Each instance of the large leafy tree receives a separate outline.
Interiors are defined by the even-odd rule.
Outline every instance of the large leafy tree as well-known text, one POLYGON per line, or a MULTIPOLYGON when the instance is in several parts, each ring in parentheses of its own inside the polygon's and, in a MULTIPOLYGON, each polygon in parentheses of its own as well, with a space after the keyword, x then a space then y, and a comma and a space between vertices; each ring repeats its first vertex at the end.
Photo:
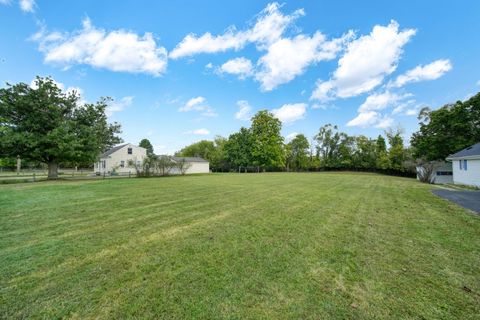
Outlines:
POLYGON ((183 157, 200 157, 210 161, 214 155, 215 151, 215 145, 213 141, 206 140, 202 140, 187 146, 183 148, 179 151, 175 153, 176 156, 183 157))
POLYGON ((149 140, 145 138, 140 141, 139 146, 145 148, 147 151, 147 155, 153 155, 154 153, 153 146, 149 140))
POLYGON ((353 156, 354 163, 355 167, 360 168, 366 168, 371 169, 376 167, 376 161, 377 157, 376 148, 376 141, 368 138, 362 135, 354 137, 356 147, 353 156))
POLYGON ((314 138, 316 142, 317 153, 324 167, 331 167, 336 168, 348 166, 350 160, 352 140, 347 134, 338 131, 338 127, 330 124, 326 124, 320 128, 318 134, 314 138))
POLYGON ((122 141, 116 134, 120 133, 120 125, 116 123, 112 124, 107 123, 105 112, 109 99, 103 98, 94 104, 90 103, 79 105, 79 96, 76 92, 66 93, 62 92, 51 78, 43 78, 37 77, 35 81, 35 88, 22 82, 15 85, 7 84, 6 88, 0 89, 0 157, 8 156, 13 157, 19 156, 24 159, 46 163, 48 167, 48 179, 54 179, 58 177, 58 165, 65 162, 76 163, 95 162, 102 151, 122 141))
POLYGON ((309 150, 310 146, 308 141, 304 134, 298 134, 287 144, 288 156, 287 160, 289 168, 296 170, 303 170, 307 168, 309 164, 309 150))
POLYGON ((227 161, 235 168, 242 166, 251 166, 253 163, 252 155, 253 143, 251 131, 249 129, 242 127, 238 132, 230 135, 225 145, 225 153, 227 161))
POLYGON ((390 166, 390 161, 388 156, 385 138, 381 135, 379 135, 376 141, 376 168, 381 169, 388 169, 390 166))
POLYGON ((280 120, 276 118, 273 114, 266 110, 263 110, 256 113, 256 114, 252 119, 251 131, 253 144, 252 155, 254 164, 264 169, 267 168, 280 168, 284 167, 285 159, 284 160, 283 138, 280 132, 282 125, 280 120))
POLYGON ((420 111, 418 118, 420 122, 420 130, 412 135, 411 144, 414 148, 414 156, 425 159, 426 161, 443 160, 449 155, 480 141, 480 92, 465 102, 458 101, 453 104, 448 104, 436 110, 425 108, 420 111))
POLYGON ((407 158, 406 155, 406 151, 404 147, 404 144, 402 136, 402 130, 399 129, 395 130, 390 129, 386 134, 390 147, 388 151, 388 156, 391 170, 392 169, 401 171, 405 169, 404 163, 407 158))

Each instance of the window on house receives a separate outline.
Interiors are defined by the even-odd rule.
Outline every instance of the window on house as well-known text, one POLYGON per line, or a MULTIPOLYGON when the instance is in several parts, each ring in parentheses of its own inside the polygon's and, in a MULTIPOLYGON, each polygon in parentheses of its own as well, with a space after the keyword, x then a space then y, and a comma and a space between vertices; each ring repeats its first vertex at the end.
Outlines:
POLYGON ((102 168, 105 169, 106 167, 106 162, 104 159, 102 162, 102 168))
POLYGON ((125 161, 122 160, 120 163, 120 167, 123 168, 124 168, 125 164, 125 161))
POLYGON ((459 160, 459 169, 462 170, 462 160, 459 160))
POLYGON ((128 148, 128 154, 132 154, 132 148, 128 148))
POLYGON ((464 160, 464 170, 467 171, 467 160, 464 160))

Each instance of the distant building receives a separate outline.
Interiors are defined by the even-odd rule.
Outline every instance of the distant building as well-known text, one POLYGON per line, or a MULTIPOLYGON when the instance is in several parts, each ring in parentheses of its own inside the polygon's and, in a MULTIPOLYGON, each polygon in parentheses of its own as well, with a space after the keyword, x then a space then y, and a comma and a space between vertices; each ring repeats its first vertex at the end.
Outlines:
MULTIPOLYGON (((434 167, 434 170, 432 174, 433 183, 436 184, 444 184, 453 183, 453 176, 452 163, 448 162, 441 162, 434 167)), ((419 175, 421 171, 426 170, 422 167, 418 167, 416 168, 417 172, 417 179, 419 179, 419 175)))
MULTIPOLYGON (((202 173, 208 173, 210 172, 209 165, 209 161, 199 157, 172 157, 172 160, 176 162, 184 161, 187 165, 187 169, 185 173, 187 174, 202 173)), ((175 169, 170 173, 175 174, 177 174, 181 172, 177 169, 175 169)))
MULTIPOLYGON (((94 169, 95 173, 103 175, 103 174, 122 173, 136 173, 135 167, 129 164, 133 163, 140 167, 143 161, 147 156, 147 151, 145 148, 126 143, 114 147, 100 155, 99 161, 94 164, 94 169)), ((182 161, 185 162, 185 174, 205 173, 209 173, 209 162, 203 158, 197 157, 171 157, 174 163, 178 163, 182 161)), ((168 174, 181 174, 180 169, 178 168, 173 168, 169 170, 168 174)))
POLYGON ((95 163, 94 168, 95 172, 101 174, 110 174, 113 172, 123 173, 134 172, 133 167, 129 166, 129 162, 133 161, 139 166, 147 156, 147 149, 127 143, 120 145, 114 147, 100 155, 99 161, 95 163))
POLYGON ((480 143, 477 143, 458 152, 447 157, 447 160, 452 162, 453 172, 453 183, 455 184, 468 185, 473 186, 480 187, 480 143))

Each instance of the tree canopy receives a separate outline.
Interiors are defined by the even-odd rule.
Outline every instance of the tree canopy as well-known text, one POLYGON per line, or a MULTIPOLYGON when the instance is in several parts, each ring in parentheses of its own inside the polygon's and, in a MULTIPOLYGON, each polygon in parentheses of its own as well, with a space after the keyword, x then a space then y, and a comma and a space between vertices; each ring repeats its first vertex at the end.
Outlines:
POLYGON ((140 141, 139 146, 145 148, 147 151, 147 155, 153 155, 154 153, 153 146, 149 140, 145 138, 140 141))
POLYGON ((49 179, 58 177, 58 165, 64 162, 95 162, 100 152, 122 141, 117 135, 120 131, 120 125, 116 123, 109 124, 104 113, 110 98, 102 98, 98 102, 79 105, 80 97, 76 92, 66 93, 62 92, 51 78, 36 77, 34 87, 24 83, 19 83, 14 85, 8 84, 6 88, 0 89, 0 157, 14 157, 19 156, 26 159, 46 163, 49 168, 49 179))
POLYGON ((413 134, 411 140, 411 144, 414 148, 414 155, 419 158, 423 158, 428 161, 443 160, 449 155, 480 141, 480 93, 463 102, 459 101, 453 104, 448 104, 436 110, 432 110, 428 108, 422 109, 418 117, 420 127, 419 131, 413 134))
POLYGON ((283 138, 280 131, 282 126, 281 121, 274 116, 273 114, 266 110, 261 110, 252 119, 251 133, 253 146, 252 149, 252 154, 253 164, 265 169, 266 168, 279 168, 284 166, 285 160, 283 146, 283 138))

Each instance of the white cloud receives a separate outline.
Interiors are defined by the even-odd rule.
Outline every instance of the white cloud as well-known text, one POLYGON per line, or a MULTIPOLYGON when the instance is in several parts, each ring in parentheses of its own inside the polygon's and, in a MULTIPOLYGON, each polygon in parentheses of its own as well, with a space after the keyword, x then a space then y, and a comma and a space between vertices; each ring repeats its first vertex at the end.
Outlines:
POLYGON ((311 107, 312 109, 316 109, 327 110, 328 109, 328 105, 324 104, 316 104, 316 103, 312 105, 311 107))
POLYGON ((204 128, 200 128, 202 129, 198 129, 190 131, 185 132, 185 134, 202 135, 209 135, 210 133, 210 131, 204 128))
POLYGON ((44 61, 47 63, 58 64, 67 68, 75 64, 85 64, 93 67, 106 69, 114 71, 136 73, 144 73, 158 76, 165 72, 167 65, 167 50, 163 47, 157 46, 151 32, 140 36, 132 32, 120 29, 108 32, 93 26, 88 18, 83 20, 83 29, 74 32, 62 34, 57 32, 47 33, 43 29, 31 38, 39 43, 39 50, 45 54, 44 61))
POLYGON ((300 134, 298 132, 294 132, 289 134, 285 137, 285 140, 287 143, 291 141, 298 135, 300 134))
POLYGON ((364 128, 370 127, 379 121, 379 113, 375 111, 369 111, 367 112, 363 112, 358 114, 357 117, 351 120, 347 123, 347 126, 358 126, 364 128))
POLYGON ((365 102, 359 107, 358 111, 361 112, 380 110, 384 109, 398 102, 399 101, 411 96, 411 94, 407 94, 401 95, 393 93, 387 91, 382 93, 372 94, 366 98, 365 102))
POLYGON ((350 32, 340 38, 329 41, 327 41, 325 36, 318 31, 312 37, 302 34, 298 35, 293 38, 282 38, 271 44, 268 48, 267 53, 260 58, 258 62, 260 70, 256 75, 256 79, 261 83, 262 90, 269 91, 282 84, 289 82, 297 76, 303 74, 308 66, 313 63, 316 63, 321 61, 334 59, 339 51, 343 48, 344 42, 354 34, 350 32))
POLYGON ((388 83, 390 87, 401 87, 408 83, 418 82, 426 80, 434 80, 440 78, 444 74, 452 69, 452 65, 448 59, 440 59, 442 60, 437 60, 429 64, 422 66, 421 64, 413 69, 409 70, 404 74, 400 75, 392 83, 388 83))
POLYGON ((11 4, 11 0, 0 0, 0 4, 5 5, 10 5, 11 4))
POLYGON ((480 86, 480 80, 478 82, 477 80, 477 84, 476 82, 477 86, 480 86))
POLYGON ((239 120, 246 121, 250 120, 252 116, 251 111, 252 113, 252 108, 247 101, 243 100, 239 100, 241 101, 237 101, 237 105, 239 108, 238 112, 235 113, 235 118, 239 120))
POLYGON ((27 12, 33 12, 34 10, 35 4, 36 6, 35 0, 20 0, 19 3, 19 5, 22 11, 27 12))
POLYGON ((193 34, 188 35, 171 51, 169 56, 174 59, 191 56, 201 53, 209 53, 224 52, 231 49, 238 50, 244 47, 248 43, 256 43, 259 49, 273 42, 281 37, 287 27, 293 23, 296 19, 304 14, 303 9, 298 10, 290 15, 284 15, 279 11, 280 5, 277 3, 272 3, 267 5, 265 9, 258 14, 255 24, 247 30, 239 31, 233 26, 229 27, 224 34, 215 36, 208 32, 200 36, 193 34))
POLYGON ((400 32, 398 22, 393 21, 387 26, 376 25, 369 35, 365 35, 351 42, 347 45, 346 52, 338 61, 338 67, 329 81, 317 81, 317 87, 312 94, 311 98, 317 100, 324 101, 337 98, 337 97, 344 98, 355 96, 370 91, 382 83, 385 77, 390 74, 395 70, 403 52, 403 47, 416 32, 414 29, 407 29, 400 32))
POLYGON ((209 117, 216 116, 218 116, 217 115, 214 110, 207 102, 205 98, 201 96, 198 96, 187 101, 187 103, 183 106, 179 108, 180 113, 181 112, 185 112, 194 111, 201 112, 201 115, 209 117))
POLYGON ((219 73, 227 73, 235 75, 237 75, 240 79, 244 79, 252 74, 253 70, 253 66, 250 60, 243 57, 238 57, 240 58, 236 58, 232 59, 221 65, 218 70, 219 73))
POLYGON ((405 113, 405 115, 410 116, 417 116, 418 114, 418 110, 416 109, 408 109, 405 113))
POLYGON ((105 112, 108 117, 112 116, 114 113, 122 111, 127 107, 131 105, 133 101, 134 97, 132 96, 127 96, 125 97, 124 97, 118 101, 111 101, 108 105, 105 112))
MULTIPOLYGON (((369 95, 358 109, 358 116, 347 123, 347 126, 356 126, 364 128, 374 126, 378 128, 387 128, 391 126, 393 122, 392 118, 388 116, 382 116, 378 111, 391 107, 405 99, 413 95, 407 93, 402 95, 390 92, 389 90, 381 93, 376 93, 369 95)), ((415 101, 411 100, 398 106, 393 110, 392 115, 401 112, 412 103, 415 101)))
POLYGON ((384 129, 388 128, 392 126, 394 120, 390 117, 389 116, 385 116, 381 118, 380 118, 378 122, 375 126, 375 127, 379 128, 384 129))
POLYGON ((306 114, 307 104, 303 103, 296 103, 294 104, 285 104, 281 107, 280 108, 271 110, 271 111, 274 115, 276 117, 285 124, 293 122, 304 118, 305 114, 306 114))
POLYGON ((373 111, 368 111, 366 112, 362 112, 357 115, 357 117, 351 120, 347 124, 347 126, 357 126, 362 128, 366 128, 374 126, 378 128, 384 129, 390 127, 393 123, 393 119, 388 116, 382 116, 379 112, 373 111))
POLYGON ((208 69, 212 69, 213 67, 213 65, 210 61, 206 66, 205 64, 205 68, 208 69))

